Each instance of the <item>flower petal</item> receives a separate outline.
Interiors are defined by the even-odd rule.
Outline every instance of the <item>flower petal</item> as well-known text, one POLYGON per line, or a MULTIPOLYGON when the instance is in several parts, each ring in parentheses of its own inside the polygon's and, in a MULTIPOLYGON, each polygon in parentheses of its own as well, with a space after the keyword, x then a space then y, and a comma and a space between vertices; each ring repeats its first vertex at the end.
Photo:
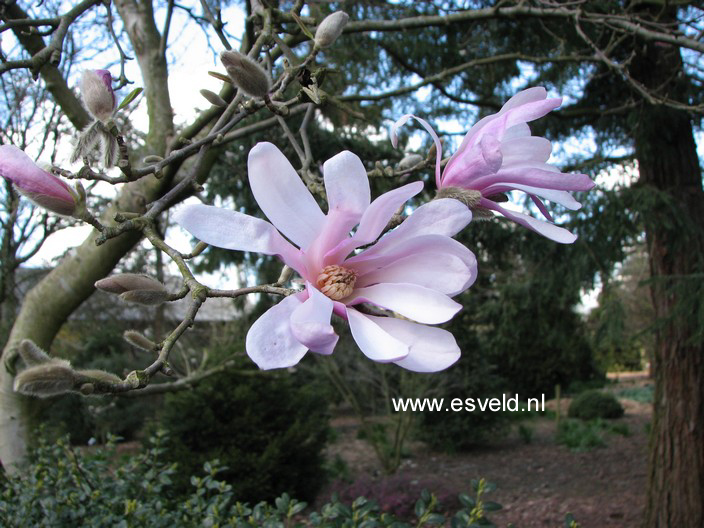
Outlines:
POLYGON ((383 253, 390 253, 398 244, 402 244, 412 238, 427 235, 440 235, 448 237, 453 236, 463 229, 471 221, 472 215, 470 210, 462 203, 453 199, 446 198, 431 201, 420 206, 396 228, 383 236, 375 245, 365 250, 358 255, 348 259, 348 262, 355 262, 368 259, 383 253))
POLYGON ((495 184, 513 184, 513 183, 548 189, 552 189, 570 191, 584 191, 589 190, 594 187, 594 183, 586 174, 572 173, 556 173, 553 171, 540 168, 527 168, 515 167, 503 168, 497 173, 489 176, 478 178, 472 183, 472 188, 481 190, 495 184))
POLYGON ((489 200, 482 199, 480 205, 496 211, 513 221, 538 233, 556 242, 566 244, 573 243, 578 237, 571 233, 566 229, 519 212, 508 210, 489 200))
POLYGON ((352 237, 342 242, 325 256, 325 264, 337 264, 348 255, 355 248, 374 242, 382 232, 395 212, 409 199, 419 193, 423 187, 423 182, 413 182, 383 194, 373 201, 364 213, 360 221, 358 229, 352 237))
POLYGON ((324 216, 317 203, 288 160, 273 144, 264 142, 256 145, 250 151, 248 161, 249 182, 256 201, 269 220, 282 233, 302 249, 306 249, 319 233, 323 226, 324 216))
POLYGON ((394 260, 391 264, 368 273, 357 279, 356 286, 360 288, 381 283, 410 283, 428 288, 450 296, 456 295, 465 289, 471 277, 477 275, 459 258, 450 254, 440 255, 430 251, 407 256, 398 260, 394 260))
POLYGON ((440 187, 442 151, 442 144, 437 134, 429 123, 423 119, 412 114, 406 114, 392 124, 390 131, 390 136, 393 148, 397 148, 397 143, 398 139, 397 134, 397 130, 407 122, 411 118, 416 119, 426 130, 431 136, 434 142, 436 149, 436 162, 435 167, 436 181, 436 185, 440 187))
POLYGON ((330 323, 334 302, 309 284, 307 284, 308 299, 296 308, 291 315, 290 319, 291 331, 297 341, 304 345, 313 352, 324 354, 331 354, 339 338, 330 323))
POLYGON ((264 313, 250 328, 246 338, 246 349, 249 356, 261 369, 265 370, 279 368, 286 368, 297 364, 307 351, 307 347, 296 339, 291 330, 290 319, 293 312, 303 303, 295 294, 287 297, 264 313))
POLYGON ((359 312, 353 308, 347 307, 347 317, 349 322, 351 333, 355 341, 361 350, 366 356, 374 361, 383 362, 388 362, 397 361, 407 356, 410 347, 389 334, 373 321, 373 317, 359 312))
POLYGON ((409 346, 409 354, 404 358, 394 362, 398 365, 414 372, 435 372, 443 370, 455 363, 460 357, 461 353, 453 335, 445 330, 390 317, 384 317, 366 316, 389 334, 409 346))
POLYGON ((325 162, 323 168, 325 187, 330 211, 343 211, 356 217, 351 227, 357 224, 371 202, 369 182, 366 171, 359 157, 348 151, 343 151, 325 162))
POLYGON ((519 190, 531 195, 539 196, 572 210, 577 210, 581 207, 581 203, 574 199, 574 197, 566 191, 534 187, 526 185, 512 184, 503 184, 499 183, 490 186, 484 189, 484 193, 488 196, 513 190, 519 190))
POLYGON ((277 255, 288 265, 303 275, 305 271, 299 250, 286 241, 276 229, 266 221, 241 213, 216 207, 199 204, 181 206, 173 214, 175 221, 181 226, 200 240, 214 246, 227 249, 256 252, 268 255, 277 255))
POLYGON ((445 322, 452 318, 463 307, 446 295, 431 289, 408 283, 383 283, 354 290, 350 300, 344 302, 349 306, 365 302, 370 302, 421 323, 433 324, 445 322))

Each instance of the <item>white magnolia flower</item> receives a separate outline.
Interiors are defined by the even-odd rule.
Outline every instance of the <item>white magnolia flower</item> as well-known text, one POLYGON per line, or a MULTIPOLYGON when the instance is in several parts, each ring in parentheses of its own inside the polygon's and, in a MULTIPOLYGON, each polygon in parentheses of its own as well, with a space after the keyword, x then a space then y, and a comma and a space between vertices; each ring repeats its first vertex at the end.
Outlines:
POLYGON ((347 320, 353 337, 364 354, 374 361, 392 362, 413 371, 430 372, 447 368, 459 358, 460 352, 453 336, 443 329, 427 326, 448 321, 462 306, 450 298, 468 288, 476 278, 476 260, 472 252, 450 237, 465 227, 471 219, 471 213, 463 204, 451 199, 435 200, 420 207, 398 227, 378 240, 394 213, 424 186, 421 182, 412 183, 384 194, 370 203, 370 190, 365 168, 357 156, 345 151, 325 162, 323 170, 329 210, 324 214, 285 156, 271 143, 259 143, 250 151, 248 163, 250 185, 257 202, 272 223, 234 211, 203 205, 187 205, 175 212, 176 221, 200 240, 218 247, 278 256, 305 280, 306 290, 285 298, 260 317, 251 327, 246 338, 247 354, 263 369, 288 367, 297 364, 308 350, 322 354, 331 354, 339 338, 329 322, 333 313, 347 320), (396 313, 404 318, 371 316, 356 309, 361 303, 370 303, 396 313), (370 245, 365 250, 355 254, 354 249, 370 245))

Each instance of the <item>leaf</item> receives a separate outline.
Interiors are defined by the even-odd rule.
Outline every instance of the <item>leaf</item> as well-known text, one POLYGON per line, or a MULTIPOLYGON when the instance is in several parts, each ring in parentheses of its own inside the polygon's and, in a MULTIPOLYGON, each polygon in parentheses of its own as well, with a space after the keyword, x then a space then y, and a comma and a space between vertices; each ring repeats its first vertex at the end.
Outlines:
POLYGON ((116 110, 120 110, 124 108, 130 103, 138 96, 142 93, 143 89, 143 88, 140 87, 135 89, 126 96, 120 104, 116 110))
POLYGON ((208 71, 209 75, 222 81, 225 82, 232 84, 232 79, 228 76, 224 74, 214 71, 208 71))
POLYGON ((493 501, 483 502, 484 510, 489 511, 497 511, 502 509, 502 505, 493 501))
POLYGON ((309 30, 303 21, 295 12, 291 11, 291 14, 305 35, 311 40, 315 40, 315 38, 311 31, 309 30))

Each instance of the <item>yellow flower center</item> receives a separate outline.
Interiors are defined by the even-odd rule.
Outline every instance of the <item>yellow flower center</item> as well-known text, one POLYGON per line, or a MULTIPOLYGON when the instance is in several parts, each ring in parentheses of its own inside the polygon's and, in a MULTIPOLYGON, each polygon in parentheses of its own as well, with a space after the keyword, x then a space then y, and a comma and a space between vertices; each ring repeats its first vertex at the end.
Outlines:
POLYGON ((323 268, 317 278, 316 283, 317 288, 324 294, 333 300, 340 300, 350 295, 353 291, 357 276, 356 272, 337 265, 331 265, 323 268))

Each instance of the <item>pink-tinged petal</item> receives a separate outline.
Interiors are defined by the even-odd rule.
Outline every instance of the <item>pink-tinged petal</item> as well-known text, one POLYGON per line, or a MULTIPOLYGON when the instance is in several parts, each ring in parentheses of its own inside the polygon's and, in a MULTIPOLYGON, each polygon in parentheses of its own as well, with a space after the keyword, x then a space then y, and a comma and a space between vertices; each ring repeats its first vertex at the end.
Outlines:
POLYGON ((458 242, 446 237, 427 236, 415 241, 413 250, 407 251, 400 245, 400 251, 391 256, 360 264, 360 270, 375 268, 366 273, 360 273, 355 286, 359 288, 381 283, 410 283, 432 289, 447 295, 453 296, 463 291, 473 283, 477 275, 477 266, 476 259, 470 250, 458 242), (383 267, 375 267, 384 262, 383 267))
POLYGON ((504 112, 528 103, 539 101, 547 98, 547 90, 543 87, 532 87, 517 93, 508 100, 502 107, 501 111, 504 112))
POLYGON ((406 114, 391 125, 390 132, 390 136, 393 147, 397 149, 398 135, 397 130, 407 122, 411 118, 416 119, 426 130, 431 136, 434 142, 436 149, 436 163, 435 167, 436 181, 436 185, 440 187, 441 171, 442 149, 442 144, 438 136, 430 124, 423 119, 411 114, 406 114))
POLYGON ((343 151, 325 162, 323 168, 325 187, 330 211, 343 211, 356 217, 353 226, 357 223, 370 204, 371 199, 369 183, 366 171, 359 157, 348 151, 343 151))
POLYGON ((297 341, 304 345, 313 352, 327 355, 332 353, 339 338, 330 323, 331 316, 333 311, 333 301, 320 292, 309 284, 307 284, 308 299, 294 310, 290 318, 291 331, 297 341))
POLYGON ((271 223, 284 235, 302 249, 306 249, 318 235, 322 229, 325 218, 317 203, 285 156, 271 143, 262 142, 254 146, 249 153, 248 164, 249 182, 256 201, 271 223))
POLYGON ((473 182, 471 188, 481 190, 495 184, 518 184, 547 189, 563 190, 568 191, 584 191, 589 190, 594 187, 594 183, 587 175, 575 173, 556 173, 552 171, 536 168, 527 169, 515 167, 503 168, 496 174, 479 178, 473 182))
POLYGON ((355 248, 374 242, 380 235, 394 214, 406 201, 420 192, 423 187, 423 182, 414 182, 383 194, 373 201, 363 214, 356 232, 351 238, 342 242, 325 256, 325 264, 335 264, 340 262, 355 248))
POLYGON ((346 303, 349 306, 365 302, 369 302, 392 311, 421 323, 433 324, 446 322, 454 316, 463 306, 446 295, 418 285, 406 283, 386 283, 360 288, 356 288, 346 303))
POLYGON ((550 141, 540 136, 529 136, 527 137, 521 137, 503 141, 501 145, 501 150, 503 154, 503 162, 504 166, 508 166, 516 164, 537 163, 545 163, 550 157, 552 150, 552 146, 550 141))
POLYGON ((39 206, 57 214, 69 216, 73 214, 76 205, 72 194, 68 185, 55 176, 37 166, 22 150, 12 145, 0 145, 0 176, 12 182, 19 191, 39 206))
POLYGON ((389 334, 409 346, 409 352, 406 357, 394 362, 399 366, 415 372, 436 372, 446 369, 457 361, 460 357, 461 353, 455 339, 451 333, 445 330, 390 317, 383 317, 367 316, 389 334))
POLYGON ((82 75, 80 85, 81 95, 86 106, 90 113, 97 119, 104 122, 111 118, 116 106, 116 99, 113 91, 110 72, 106 70, 85 70, 82 75))
POLYGON ((571 233, 566 229, 519 212, 511 211, 502 207, 498 204, 489 200, 482 199, 480 205, 496 211, 513 221, 559 243, 568 244, 573 243, 578 237, 571 233))
POLYGON ((512 190, 519 190, 531 195, 539 196, 553 202, 561 205, 571 210, 577 210, 581 207, 581 203, 574 199, 572 195, 565 191, 551 189, 547 189, 525 185, 513 184, 504 184, 500 183, 489 186, 482 192, 489 196, 499 193, 508 192, 512 190))
POLYGON ((173 214, 174 219, 178 224, 200 240, 214 246, 227 249, 255 252, 270 255, 277 255, 288 265, 301 274, 305 274, 305 267, 301 258, 300 251, 286 241, 276 229, 266 221, 238 212, 200 204, 180 206, 173 214))
MULTIPOLYGON (((321 269, 330 263, 335 264, 339 262, 327 262, 330 260, 326 255, 335 248, 349 243, 350 239, 349 233, 353 226, 356 225, 358 218, 356 214, 343 211, 331 210, 326 217, 324 225, 322 230, 305 252, 304 258, 307 268, 312 273, 316 273, 321 269)), ((315 282, 316 277, 312 276, 305 276, 307 281, 315 282)))
POLYGON ((495 172, 499 170, 503 161, 503 157, 501 147, 501 143, 495 136, 487 134, 483 136, 480 142, 480 146, 482 157, 486 165, 486 172, 495 172))
POLYGON ((292 295, 287 297, 264 313, 250 328, 246 338, 246 351, 250 358, 263 370, 289 367, 298 363, 308 350, 306 346, 296 339, 291 330, 290 319, 292 314, 302 303, 298 296, 292 295))
POLYGON ((453 256, 445 256, 441 259, 436 255, 428 253, 421 253, 400 259, 385 267, 372 271, 357 281, 356 286, 362 288, 371 285, 383 283, 409 283, 414 284, 438 291, 449 296, 459 293, 471 275, 471 272, 461 259, 453 256))
POLYGON ((359 312, 353 308, 347 307, 347 317, 349 322, 351 333, 355 341, 361 350, 366 356, 374 361, 381 362, 388 362, 397 361, 407 356, 409 348, 408 346, 388 333, 372 320, 372 316, 365 315, 359 312))
POLYGON ((472 216, 471 212, 465 205, 454 199, 445 198, 431 201, 419 207, 396 228, 383 236, 374 246, 367 249, 358 255, 348 260, 348 262, 355 262, 391 252, 397 245, 405 242, 412 238, 427 235, 442 235, 448 237, 453 236, 466 227, 471 220, 472 216))
POLYGON ((450 257, 458 257, 466 266, 470 273, 465 284, 458 290, 463 291, 473 284, 477 276, 477 262, 473 253, 462 244, 448 237, 440 235, 424 235, 407 239, 387 249, 368 256, 365 252, 345 262, 345 266, 358 272, 358 282, 360 286, 364 283, 366 275, 390 265, 397 261, 416 254, 427 253, 435 254, 438 260, 450 257))

